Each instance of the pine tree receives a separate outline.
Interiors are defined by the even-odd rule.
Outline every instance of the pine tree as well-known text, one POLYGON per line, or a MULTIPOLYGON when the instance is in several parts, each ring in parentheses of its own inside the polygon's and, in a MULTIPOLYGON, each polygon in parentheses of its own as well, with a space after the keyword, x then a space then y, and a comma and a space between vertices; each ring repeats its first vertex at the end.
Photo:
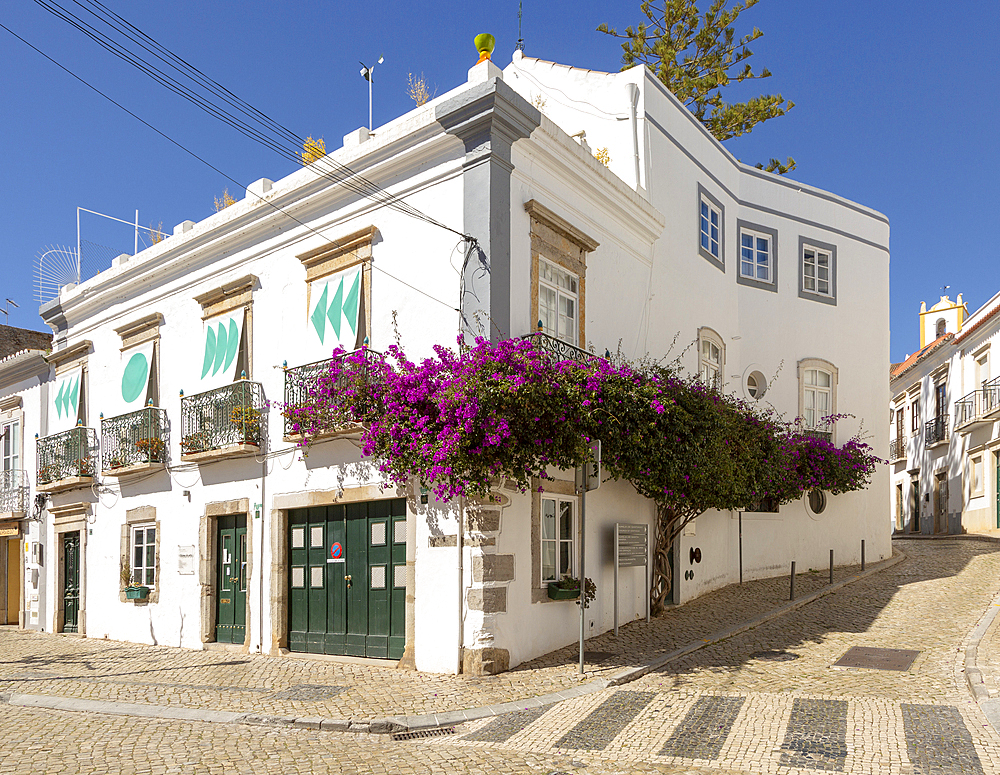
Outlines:
MULTIPOLYGON (((723 141, 749 133, 758 124, 787 113, 795 104, 779 95, 760 95, 744 102, 728 103, 723 100, 722 91, 727 86, 749 80, 768 78, 772 73, 765 67, 755 73, 747 60, 753 55, 748 45, 764 34, 757 28, 737 39, 734 25, 742 12, 756 4, 759 0, 744 0, 728 7, 730 0, 713 0, 708 10, 701 15, 695 0, 660 0, 659 4, 645 0, 639 6, 648 21, 627 29, 622 34, 602 23, 597 30, 622 40, 623 70, 641 63, 650 68, 664 85, 695 115, 718 140, 723 141)), ((785 163, 771 158, 766 171, 782 174, 795 169, 795 162, 790 156, 785 163)))

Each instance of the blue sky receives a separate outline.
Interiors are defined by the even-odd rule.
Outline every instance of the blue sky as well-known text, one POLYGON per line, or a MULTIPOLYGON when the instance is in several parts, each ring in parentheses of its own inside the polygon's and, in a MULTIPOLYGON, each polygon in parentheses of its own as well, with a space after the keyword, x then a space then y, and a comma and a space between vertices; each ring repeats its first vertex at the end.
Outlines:
MULTIPOLYGON (((752 46, 754 67, 767 66, 775 75, 730 99, 765 89, 795 101, 793 111, 726 145, 742 160, 753 162, 792 155, 799 166, 790 176, 885 212, 891 220, 891 357, 898 361, 916 349, 919 301, 935 302, 946 284, 952 297, 961 291, 972 312, 1000 289, 1000 272, 983 235, 996 226, 1000 183, 1000 155, 996 140, 1000 79, 994 50, 1000 27, 995 1, 883 3, 823 0, 762 0, 741 18, 766 34, 752 46)), ((462 82, 476 57, 471 41, 476 33, 490 31, 498 40, 494 61, 505 67, 517 41, 517 0, 475 4, 450 0, 420 4, 371 0, 366 3, 172 0, 169 4, 103 0, 107 6, 243 98, 300 135, 323 136, 334 149, 343 135, 367 123, 367 84, 358 73, 360 61, 386 60, 376 71, 374 121, 377 126, 411 109, 405 86, 408 73, 421 74, 439 94, 462 82)), ((213 200, 233 183, 149 130, 0 29, 0 171, 3 183, 0 216, 0 299, 13 298, 9 323, 39 329, 32 273, 36 256, 49 245, 75 245, 77 206, 131 220, 138 208, 141 223, 171 227, 186 219, 199 220, 213 213, 213 200)), ((0 13, 2 23, 243 185, 262 177, 280 179, 296 165, 244 137, 159 86, 29 0, 10 0, 0 13)), ((609 3, 524 0, 525 55, 611 72, 621 68, 618 42, 594 30, 601 21, 621 28, 642 20, 637 0, 609 3)), ((132 251, 132 230, 85 214, 83 236, 115 253, 132 251)))

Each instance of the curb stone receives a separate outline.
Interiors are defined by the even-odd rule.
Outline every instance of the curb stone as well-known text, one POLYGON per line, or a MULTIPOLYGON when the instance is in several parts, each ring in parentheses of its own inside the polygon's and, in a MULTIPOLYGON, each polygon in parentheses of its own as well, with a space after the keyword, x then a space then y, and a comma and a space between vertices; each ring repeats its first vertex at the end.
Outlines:
POLYGON ((991 603, 990 607, 970 635, 970 640, 965 650, 965 668, 964 673, 969 689, 977 703, 982 703, 990 700, 989 692, 985 685, 981 669, 978 666, 978 653, 979 645, 989 629, 994 623, 1000 610, 1000 595, 997 595, 991 603))
MULTIPOLYGON (((609 677, 597 679, 556 692, 516 701, 461 710, 412 716, 400 716, 359 721, 308 717, 282 717, 190 708, 64 698, 48 695, 0 693, 0 702, 18 706, 180 720, 257 725, 337 732, 385 734, 431 730, 529 708, 547 707, 569 699, 591 694, 634 681, 672 661, 773 620, 857 581, 889 568, 907 559, 908 555, 898 547, 894 547, 894 556, 875 564, 865 571, 851 576, 733 627, 713 633, 706 638, 668 653, 638 667, 624 669, 609 677)), ((988 698, 980 672, 975 666, 978 645, 987 629, 997 616, 998 608, 994 606, 976 629, 966 652, 966 676, 973 694, 977 694, 971 676, 978 675, 980 690, 988 698)), ((997 701, 996 716, 1000 725, 1000 701, 997 701)), ((969 535, 970 538, 993 538, 969 535)))

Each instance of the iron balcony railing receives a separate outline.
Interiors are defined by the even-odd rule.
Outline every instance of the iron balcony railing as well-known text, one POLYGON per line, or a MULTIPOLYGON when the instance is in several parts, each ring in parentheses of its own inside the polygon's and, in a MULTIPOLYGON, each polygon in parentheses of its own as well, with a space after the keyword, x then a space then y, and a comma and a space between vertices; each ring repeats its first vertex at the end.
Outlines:
POLYGON ((983 385, 980 389, 971 392, 956 402, 956 417, 955 428, 959 429, 967 425, 985 420, 991 415, 1000 412, 1000 376, 983 385))
POLYGON ((889 455, 890 461, 896 461, 904 459, 906 456, 906 439, 902 437, 898 437, 891 441, 890 444, 889 455))
POLYGON ((821 430, 814 428, 804 430, 807 435, 829 442, 832 442, 833 435, 832 431, 821 430))
POLYGON ((41 486, 72 477, 92 477, 96 475, 99 455, 97 434, 95 429, 78 426, 66 431, 36 440, 37 476, 37 484, 41 486))
POLYGON ((949 416, 945 415, 934 418, 925 424, 925 444, 930 445, 948 440, 949 420, 949 416))
POLYGON ((181 398, 182 454, 188 454, 213 450, 244 444, 260 446, 263 436, 265 412, 263 390, 261 384, 243 379, 216 389, 181 398))
POLYGON ((531 341, 539 352, 558 361, 571 360, 569 361, 585 362, 597 356, 583 349, 545 333, 539 331, 520 337, 531 341))
POLYGON ((101 435, 104 471, 136 465, 151 463, 166 463, 168 444, 166 410, 149 406, 137 411, 110 418, 102 418, 101 435))
POLYGON ((28 496, 29 490, 28 485, 27 472, 19 469, 0 471, 0 513, 26 513, 28 509, 28 496))
MULTIPOLYGON (((334 358, 316 362, 285 370, 284 399, 284 436, 298 435, 304 426, 312 426, 316 415, 311 414, 307 416, 304 411, 316 396, 319 388, 321 379, 330 374, 331 365, 359 352, 355 351, 334 358)), ((366 347, 361 350, 364 360, 362 364, 351 364, 351 368, 343 372, 332 389, 336 390, 349 383, 355 387, 362 387, 369 376, 374 374, 373 364, 381 359, 382 354, 366 347), (360 377, 361 385, 356 381, 360 377)), ((322 430, 333 431, 339 428, 331 427, 322 430)))

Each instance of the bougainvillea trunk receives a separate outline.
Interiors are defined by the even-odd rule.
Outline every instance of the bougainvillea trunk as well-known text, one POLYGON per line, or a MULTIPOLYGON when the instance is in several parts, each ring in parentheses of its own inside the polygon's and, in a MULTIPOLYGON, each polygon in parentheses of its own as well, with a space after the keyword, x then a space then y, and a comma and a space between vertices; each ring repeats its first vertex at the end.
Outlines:
POLYGON ((672 586, 672 570, 670 562, 670 552, 672 547, 673 535, 672 524, 674 520, 672 511, 669 507, 658 504, 654 546, 653 551, 651 574, 650 605, 651 614, 655 616, 663 612, 671 594, 672 586))

